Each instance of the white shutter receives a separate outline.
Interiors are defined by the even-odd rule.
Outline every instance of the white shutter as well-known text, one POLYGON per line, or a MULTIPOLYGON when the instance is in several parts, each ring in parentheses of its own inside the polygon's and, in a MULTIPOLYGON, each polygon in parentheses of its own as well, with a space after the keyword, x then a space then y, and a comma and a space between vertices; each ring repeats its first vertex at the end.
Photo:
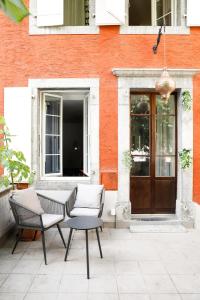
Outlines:
POLYGON ((63 25, 64 23, 64 0, 37 0, 37 25, 38 27, 45 26, 54 26, 63 25))
POLYGON ((120 25, 125 24, 126 10, 125 0, 96 0, 96 14, 95 12, 96 20, 96 25, 120 25))
POLYGON ((187 0, 187 26, 200 26, 200 1, 198 0, 187 0))
POLYGON ((23 87, 4 88, 4 116, 8 127, 11 134, 15 136, 12 137, 12 145, 13 149, 22 151, 25 156, 27 165, 31 166, 31 92, 30 88, 23 87))

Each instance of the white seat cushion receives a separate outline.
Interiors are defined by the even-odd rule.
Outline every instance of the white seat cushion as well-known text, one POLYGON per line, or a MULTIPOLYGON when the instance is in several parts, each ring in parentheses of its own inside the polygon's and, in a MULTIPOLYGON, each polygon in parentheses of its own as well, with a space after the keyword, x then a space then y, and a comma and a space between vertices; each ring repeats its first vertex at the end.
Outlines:
POLYGON ((81 208, 74 208, 70 213, 70 215, 74 217, 79 216, 98 216, 99 212, 99 209, 82 208, 81 208))
POLYGON ((102 185, 95 185, 89 184, 91 185, 83 184, 78 184, 77 188, 77 192, 76 201, 74 207, 79 208, 94 208, 99 209, 100 207, 100 203, 102 191, 104 186, 102 185))
POLYGON ((42 214, 42 219, 44 228, 50 227, 51 226, 57 223, 63 219, 63 215, 49 214, 42 214))
POLYGON ((13 194, 13 199, 18 203, 22 205, 26 208, 31 210, 37 214, 43 214, 44 212, 44 211, 41 206, 40 201, 37 195, 37 194, 33 188, 29 188, 27 189, 19 190, 15 190, 13 194))

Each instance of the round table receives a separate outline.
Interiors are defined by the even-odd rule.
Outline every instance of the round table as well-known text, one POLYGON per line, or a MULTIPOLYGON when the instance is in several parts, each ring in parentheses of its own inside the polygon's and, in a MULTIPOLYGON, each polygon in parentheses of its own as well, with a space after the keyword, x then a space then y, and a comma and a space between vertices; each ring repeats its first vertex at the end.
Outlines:
POLYGON ((87 272, 87 276, 88 280, 90 278, 89 265, 89 255, 88 236, 88 230, 90 230, 95 229, 100 253, 100 257, 103 258, 100 241, 98 228, 103 226, 103 222, 100 218, 92 216, 81 216, 79 217, 75 217, 71 219, 69 219, 66 223, 69 227, 70 229, 67 247, 65 257, 64 261, 65 260, 66 262, 68 254, 73 230, 85 230, 86 242, 86 252, 87 272))

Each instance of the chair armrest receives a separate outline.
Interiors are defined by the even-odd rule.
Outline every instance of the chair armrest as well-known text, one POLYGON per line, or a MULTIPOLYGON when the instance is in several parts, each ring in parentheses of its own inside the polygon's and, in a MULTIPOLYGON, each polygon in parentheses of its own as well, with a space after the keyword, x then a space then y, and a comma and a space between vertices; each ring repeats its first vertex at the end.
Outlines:
POLYGON ((70 212, 71 214, 71 210, 75 207, 74 206, 76 199, 77 191, 77 187, 75 187, 72 191, 69 197, 66 202, 66 212, 68 217, 71 217, 70 212))
POLYGON ((15 219, 17 225, 21 226, 37 228, 41 228, 42 226, 41 218, 41 214, 37 214, 37 213, 29 209, 28 209, 22 205, 17 203, 11 197, 9 200, 10 205, 15 219))
POLYGON ((41 194, 37 193, 39 199, 42 207, 45 213, 54 214, 55 214, 63 215, 63 219, 65 215, 65 204, 55 200, 55 199, 50 198, 41 194))

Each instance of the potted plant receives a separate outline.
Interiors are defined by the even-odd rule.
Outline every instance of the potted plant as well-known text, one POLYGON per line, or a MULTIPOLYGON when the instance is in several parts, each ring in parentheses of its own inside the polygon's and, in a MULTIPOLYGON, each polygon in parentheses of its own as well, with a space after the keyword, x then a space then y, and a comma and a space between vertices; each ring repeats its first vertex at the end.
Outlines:
MULTIPOLYGON (((5 121, 4 117, 0 116, 0 165, 4 170, 4 174, 0 176, 0 187, 3 188, 12 186, 11 187, 13 194, 15 189, 21 189, 28 188, 29 184, 33 184, 35 173, 31 171, 29 166, 26 164, 26 160, 24 154, 20 151, 12 149, 11 144, 11 140, 12 136, 10 133, 5 121)), ((22 240, 29 241, 36 237, 35 230, 24 230, 23 233, 22 240)))
POLYGON ((11 140, 12 136, 10 133, 5 121, 4 117, 0 116, 0 164, 4 169, 4 175, 1 175, 0 180, 0 187, 6 187, 11 186, 12 190, 15 190, 16 187, 20 189, 29 187, 28 185, 33 183, 34 176, 34 172, 31 172, 30 167, 26 164, 26 160, 23 153, 20 151, 12 149, 11 144, 11 140))

